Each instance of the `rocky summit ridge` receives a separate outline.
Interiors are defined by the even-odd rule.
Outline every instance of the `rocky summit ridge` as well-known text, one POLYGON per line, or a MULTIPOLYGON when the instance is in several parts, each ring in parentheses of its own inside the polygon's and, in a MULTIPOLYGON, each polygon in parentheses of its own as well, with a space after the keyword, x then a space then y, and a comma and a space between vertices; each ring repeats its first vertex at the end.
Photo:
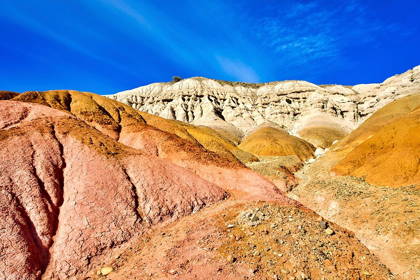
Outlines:
POLYGON ((136 109, 168 119, 177 120, 198 125, 204 125, 224 130, 242 137, 260 126, 278 126, 287 129, 289 133, 299 136, 305 129, 313 127, 322 127, 336 130, 346 134, 355 128, 373 113, 387 104, 401 97, 413 94, 420 88, 420 65, 402 74, 386 79, 383 83, 375 84, 362 84, 353 86, 331 85, 317 85, 304 81, 287 81, 253 84, 221 81, 198 77, 191 78, 169 83, 155 83, 115 94, 108 97, 129 105, 136 109))

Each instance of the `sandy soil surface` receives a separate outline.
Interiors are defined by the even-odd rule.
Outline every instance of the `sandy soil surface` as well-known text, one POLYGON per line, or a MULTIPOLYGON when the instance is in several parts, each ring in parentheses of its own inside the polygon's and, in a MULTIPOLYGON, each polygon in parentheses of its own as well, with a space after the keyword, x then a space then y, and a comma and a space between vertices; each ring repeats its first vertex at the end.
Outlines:
POLYGON ((323 157, 317 160, 314 164, 306 166, 296 174, 300 182, 288 195, 302 203, 324 217, 354 232, 357 237, 400 279, 420 279, 420 190, 418 186, 410 186, 401 188, 379 187, 366 183, 363 178, 358 178, 347 176, 331 176, 329 171, 341 158, 328 153, 323 157))
POLYGON ((377 258, 348 231, 320 217, 307 208, 300 206, 281 203, 246 200, 232 198, 184 218, 173 224, 156 230, 145 236, 127 250, 117 255, 87 275, 85 279, 389 279, 393 278, 387 268, 379 262, 377 258), (102 275, 106 268, 113 271, 107 275, 102 275))

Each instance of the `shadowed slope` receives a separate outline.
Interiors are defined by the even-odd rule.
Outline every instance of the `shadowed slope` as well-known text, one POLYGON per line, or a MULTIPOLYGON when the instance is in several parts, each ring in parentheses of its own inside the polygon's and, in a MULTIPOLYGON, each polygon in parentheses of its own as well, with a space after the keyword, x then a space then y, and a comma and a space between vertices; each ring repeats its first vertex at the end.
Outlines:
POLYGON ((269 127, 262 127, 245 138, 239 146, 239 148, 256 155, 265 156, 285 156, 296 155, 302 160, 306 160, 314 156, 315 147, 311 144, 297 137, 290 135, 285 131, 269 127))
POLYGON ((18 94, 19 96, 19 93, 8 91, 0 91, 0 100, 8 100, 13 98, 17 96, 18 94))
POLYGON ((343 139, 348 133, 344 130, 332 127, 324 126, 315 126, 311 127, 305 128, 299 131, 298 133, 301 138, 317 147, 324 148, 322 149, 329 148, 333 142, 343 139))

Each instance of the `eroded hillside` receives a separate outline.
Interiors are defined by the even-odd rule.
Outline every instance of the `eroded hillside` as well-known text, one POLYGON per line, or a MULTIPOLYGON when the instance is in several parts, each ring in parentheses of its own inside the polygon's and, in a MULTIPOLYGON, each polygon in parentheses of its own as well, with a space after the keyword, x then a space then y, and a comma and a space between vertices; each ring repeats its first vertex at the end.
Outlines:
POLYGON ((297 202, 288 198, 272 183, 243 165, 233 153, 239 149, 233 140, 218 132, 181 123, 158 121, 155 116, 140 113, 125 105, 93 94, 70 91, 52 91, 48 92, 29 92, 14 97, 12 101, 0 101, 1 149, 0 165, 4 168, 0 176, 2 196, 2 237, 1 275, 7 277, 13 275, 20 279, 106 278, 110 279, 145 278, 179 278, 189 279, 195 275, 201 279, 257 277, 261 279, 276 277, 280 279, 288 277, 341 279, 346 275, 356 278, 386 279, 393 277, 388 269, 349 232, 333 223, 323 219, 297 202), (319 250, 313 251, 311 244, 316 240, 319 250), (215 153, 206 149, 205 144, 215 148, 215 153), (296 258, 298 252, 309 257, 296 258), (232 156, 225 156, 227 150, 232 156))

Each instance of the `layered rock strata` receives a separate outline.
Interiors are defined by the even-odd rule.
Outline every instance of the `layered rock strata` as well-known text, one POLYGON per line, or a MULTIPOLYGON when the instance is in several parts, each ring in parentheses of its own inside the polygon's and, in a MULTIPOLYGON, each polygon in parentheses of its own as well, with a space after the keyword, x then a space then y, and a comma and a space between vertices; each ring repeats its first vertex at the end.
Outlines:
POLYGON ((317 85, 303 81, 292 81, 274 82, 262 84, 250 84, 219 81, 203 78, 194 78, 186 79, 176 83, 157 83, 118 93, 109 97, 129 105, 136 109, 166 118, 195 124, 221 128, 241 136, 258 126, 265 123, 274 123, 285 128, 294 135, 299 135, 300 131, 315 126, 333 129, 338 132, 328 132, 336 137, 341 137, 351 131, 378 109, 399 98, 417 92, 420 87, 420 66, 399 75, 394 76, 379 84, 367 84, 352 86, 330 85, 317 85))

